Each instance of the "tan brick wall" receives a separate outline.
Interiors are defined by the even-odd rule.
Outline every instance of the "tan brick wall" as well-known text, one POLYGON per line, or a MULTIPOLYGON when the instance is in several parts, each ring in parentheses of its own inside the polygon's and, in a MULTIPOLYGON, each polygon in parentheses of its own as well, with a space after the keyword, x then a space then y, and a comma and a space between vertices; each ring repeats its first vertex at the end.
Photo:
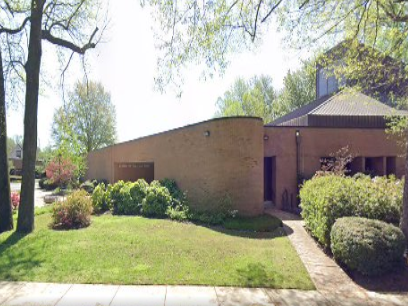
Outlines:
POLYGON ((285 189, 294 196, 296 195, 297 182, 296 175, 296 143, 295 136, 296 130, 300 131, 301 144, 300 145, 300 172, 306 177, 311 177, 316 171, 320 169, 320 158, 327 156, 348 145, 351 153, 357 156, 375 157, 392 156, 397 156, 396 164, 397 176, 401 177, 404 173, 404 161, 402 148, 398 146, 396 140, 386 134, 384 130, 376 129, 318 128, 271 127, 265 127, 265 133, 270 138, 265 142, 264 151, 265 156, 276 156, 276 205, 281 208, 282 200, 282 195, 285 189))
POLYGON ((225 118, 216 119, 124 143, 90 153, 88 157, 88 178, 105 178, 112 182, 114 177, 114 162, 154 162, 155 179, 172 178, 176 180, 182 190, 187 191, 189 199, 192 205, 203 207, 214 204, 227 193, 231 196, 234 208, 242 214, 249 215, 255 215, 263 212, 263 138, 264 130, 262 120, 254 118, 225 118), (210 136, 204 136, 206 131, 210 131, 210 136))

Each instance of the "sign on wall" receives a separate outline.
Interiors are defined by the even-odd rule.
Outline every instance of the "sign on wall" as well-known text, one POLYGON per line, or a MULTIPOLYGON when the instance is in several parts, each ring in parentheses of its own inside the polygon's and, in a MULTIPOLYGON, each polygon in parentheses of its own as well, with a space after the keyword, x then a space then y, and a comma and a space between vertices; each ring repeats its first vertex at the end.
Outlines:
POLYGON ((154 180, 154 162, 122 162, 120 163, 115 163, 114 168, 115 172, 114 173, 114 181, 116 182, 120 180, 127 181, 136 181, 139 179, 145 179, 149 183, 154 180))

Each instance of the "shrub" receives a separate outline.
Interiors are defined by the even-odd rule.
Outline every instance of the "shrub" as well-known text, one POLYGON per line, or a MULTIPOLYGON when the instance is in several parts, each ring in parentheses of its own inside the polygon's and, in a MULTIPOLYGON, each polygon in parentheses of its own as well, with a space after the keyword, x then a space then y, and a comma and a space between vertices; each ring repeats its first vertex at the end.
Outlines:
POLYGON ((114 207, 114 212, 115 214, 124 215, 136 215, 140 213, 140 209, 137 203, 133 202, 133 200, 130 192, 134 184, 127 182, 122 187, 119 191, 118 197, 120 200, 116 202, 115 209, 114 207))
POLYGON ((94 189, 96 185, 94 185, 94 182, 92 182, 88 180, 86 181, 80 185, 80 189, 85 190, 88 194, 92 194, 94 191, 94 189))
POLYGON ((130 189, 130 194, 132 198, 133 202, 135 202, 135 204, 139 206, 141 205, 143 200, 146 196, 149 185, 144 179, 140 179, 133 184, 132 185, 130 189))
POLYGON ((346 266, 351 270, 357 271, 365 275, 379 275, 387 272, 394 268, 402 261, 405 249, 405 237, 400 229, 392 225, 381 221, 355 217, 345 217, 337 220, 334 225, 331 232, 331 249, 335 259, 346 266))
POLYGON ((175 180, 166 178, 164 179, 159 181, 161 186, 166 187, 168 190, 172 198, 172 207, 175 207, 186 202, 186 195, 178 186, 175 180))
POLYGON ((48 191, 56 189, 58 187, 57 185, 47 178, 43 178, 39 180, 39 186, 40 188, 48 191))
POLYGON ((103 183, 106 187, 109 183, 110 182, 106 179, 94 179, 92 180, 91 180, 94 186, 95 187, 103 183))
POLYGON ((136 215, 140 214, 142 202, 145 197, 149 184, 144 179, 139 179, 137 182, 133 183, 120 181, 109 188, 107 192, 109 193, 108 200, 110 199, 113 205, 113 213, 121 215, 136 215))
POLYGON ((86 227, 90 225, 90 217, 92 213, 92 201, 88 195, 84 190, 73 192, 65 201, 54 205, 53 210, 51 227, 55 229, 76 229, 86 227))
POLYGON ((69 158, 56 158, 51 160, 47 166, 45 171, 47 177, 51 182, 59 187, 66 187, 69 183, 73 181, 74 176, 76 169, 76 167, 69 158))
POLYGON ((100 183, 102 184, 97 185, 94 190, 92 195, 92 199, 93 209, 94 213, 101 213, 106 211, 110 209, 111 208, 109 198, 109 194, 106 190, 105 183, 100 183))
POLYGON ((372 219, 376 219, 397 225, 400 221, 402 209, 403 191, 403 184, 401 180, 397 180, 394 176, 388 177, 376 177, 372 179, 368 176, 365 178, 360 178, 355 181, 355 195, 352 199, 355 201, 354 206, 356 211, 355 215, 372 219))
POLYGON ((161 186, 158 181, 153 181, 147 189, 146 195, 142 202, 142 215, 146 216, 165 217, 168 208, 171 204, 172 199, 170 193, 166 187, 161 186))
POLYGON ((402 183, 394 178, 381 178, 379 177, 372 179, 368 177, 360 177, 356 179, 350 177, 331 175, 325 175, 306 181, 300 191, 302 214, 306 226, 322 245, 327 248, 330 246, 330 230, 337 218, 348 216, 357 216, 380 220, 392 223, 398 223, 402 207, 402 183))
POLYGON ((229 194, 225 194, 220 197, 209 197, 202 203, 201 207, 208 207, 204 210, 191 209, 190 218, 191 220, 196 221, 207 224, 216 225, 220 225, 224 223, 228 218, 235 217, 238 211, 232 209, 232 200, 229 194))
POLYGON ((123 187, 124 187, 126 183, 123 181, 119 181, 114 184, 108 186, 107 191, 108 194, 107 198, 113 208, 113 213, 116 214, 117 208, 118 204, 119 206, 121 201, 121 196, 120 192, 123 187))
POLYGON ((190 218, 190 214, 189 210, 187 206, 181 206, 174 208, 170 206, 167 209, 166 214, 170 219, 178 221, 185 221, 189 219, 190 218))
POLYGON ((20 202, 20 194, 17 192, 11 192, 11 201, 13 210, 17 210, 19 206, 20 202))

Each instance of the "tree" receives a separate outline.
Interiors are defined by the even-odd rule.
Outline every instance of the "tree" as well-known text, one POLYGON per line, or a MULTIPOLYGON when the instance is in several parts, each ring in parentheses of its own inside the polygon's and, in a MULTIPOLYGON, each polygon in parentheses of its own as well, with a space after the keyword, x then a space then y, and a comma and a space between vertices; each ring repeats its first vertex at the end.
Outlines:
POLYGON ((13 229, 12 207, 10 190, 9 169, 7 150, 7 139, 6 112, 6 101, 4 80, 1 47, 0 49, 0 149, 0 217, 0 233, 13 229))
MULTIPOLYGON (((3 53, 3 40, 5 36, 6 43, 11 46, 16 42, 8 38, 12 35, 20 35, 24 24, 28 21, 23 21, 22 26, 18 27, 8 17, 4 12, 3 3, 0 3, 0 85, 0 233, 9 230, 13 229, 12 205, 11 198, 9 172, 8 149, 8 145, 6 117, 6 81, 8 76, 9 84, 15 84, 15 83, 11 76, 18 70, 14 69, 16 60, 13 53, 7 52, 3 53), (5 54, 5 58, 3 60, 3 54, 5 54)), ((18 0, 16 2, 16 11, 22 11, 23 9, 18 0)), ((8 5, 7 1, 5 4, 8 5)))
MULTIPOLYGON (((169 84, 176 83, 181 70, 187 64, 205 61, 206 66, 212 71, 223 71, 228 63, 228 55, 249 46, 248 41, 254 41, 262 34, 261 29, 268 29, 261 24, 267 24, 272 16, 276 16, 281 28, 285 31, 289 44, 298 48, 319 49, 331 47, 346 39, 347 45, 342 49, 347 51, 341 62, 337 61, 334 68, 342 70, 347 78, 356 80, 368 70, 375 77, 374 81, 388 79, 384 77, 384 63, 390 55, 396 60, 406 62, 408 55, 406 51, 408 46, 408 1, 380 0, 332 0, 256 1, 237 0, 233 1, 185 1, 181 2, 152 0, 147 2, 155 7, 154 13, 160 29, 159 38, 163 52, 159 64, 160 73, 157 82, 161 88, 169 84), (367 56, 367 48, 361 48, 361 43, 379 50, 381 52, 372 52, 371 60, 367 56), (372 60, 375 56, 379 60, 372 60)), ((404 199, 401 227, 408 240, 408 180, 405 180, 404 199)), ((406 154, 406 177, 408 177, 408 154, 406 154)), ((402 77, 400 84, 404 84, 406 78, 402 77)), ((400 73, 396 79, 401 80, 400 73)))
POLYGON ((276 98, 276 93, 272 85, 272 79, 267 76, 261 76, 259 77, 254 77, 247 81, 241 78, 238 78, 229 90, 225 93, 223 97, 219 97, 216 104, 217 108, 216 116, 222 117, 235 116, 253 116, 262 118, 265 123, 271 122, 276 116, 274 109, 276 98))
POLYGON ((278 104, 280 108, 280 112, 282 115, 287 113, 313 101, 316 97, 316 69, 314 61, 304 61, 300 69, 293 72, 289 71, 283 80, 284 86, 278 97, 278 104))
POLYGON ((23 39, 19 45, 9 45, 8 54, 21 53, 22 57, 17 61, 13 61, 13 67, 20 67, 18 71, 24 73, 25 93, 25 101, 23 159, 23 175, 21 193, 21 202, 19 209, 17 228, 18 232, 31 232, 34 227, 34 198, 35 164, 37 149, 37 119, 41 61, 42 57, 42 39, 52 44, 70 51, 72 55, 68 57, 67 65, 63 71, 63 75, 74 54, 84 55, 87 50, 94 48, 99 38, 95 36, 99 30, 97 26, 91 31, 89 26, 93 23, 97 24, 100 18, 100 10, 101 6, 99 0, 78 0, 74 1, 64 0, 22 0, 10 2, 6 1, 1 2, 2 13, 7 14, 7 19, 19 24, 14 32, 10 30, 8 34, 12 35, 16 32, 26 34, 27 45, 23 39))
POLYGON ((55 112, 52 130, 52 135, 54 142, 57 146, 63 142, 74 143, 77 139, 79 146, 79 154, 84 155, 92 151, 115 143, 116 135, 116 113, 114 105, 111 102, 110 94, 106 92, 101 83, 89 82, 77 82, 74 91, 69 94, 69 101, 55 112))

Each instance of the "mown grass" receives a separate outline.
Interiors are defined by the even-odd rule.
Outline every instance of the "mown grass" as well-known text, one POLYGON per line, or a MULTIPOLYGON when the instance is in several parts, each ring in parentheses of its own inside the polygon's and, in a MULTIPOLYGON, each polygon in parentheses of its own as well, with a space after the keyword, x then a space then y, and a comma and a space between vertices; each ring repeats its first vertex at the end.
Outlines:
POLYGON ((12 232, 0 234, 0 280, 52 282, 75 283, 136 284, 205 285, 314 289, 313 285, 301 261, 281 228, 271 233, 251 233, 209 228, 192 224, 138 217, 123 217, 107 215, 93 217, 91 226, 85 229, 68 231, 55 231, 48 228, 51 216, 49 210, 43 209, 36 214, 36 229, 31 235, 22 235, 12 232))

